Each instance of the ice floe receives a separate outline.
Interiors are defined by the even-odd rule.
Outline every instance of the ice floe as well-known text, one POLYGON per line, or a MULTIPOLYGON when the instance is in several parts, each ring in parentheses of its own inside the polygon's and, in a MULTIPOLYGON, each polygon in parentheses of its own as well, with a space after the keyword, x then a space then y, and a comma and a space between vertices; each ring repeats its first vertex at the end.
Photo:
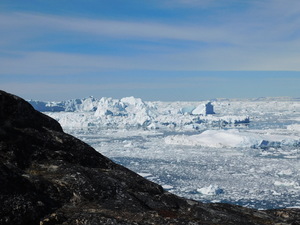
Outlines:
POLYGON ((300 132, 300 124, 291 124, 293 125, 289 125, 288 124, 287 129, 292 131, 296 131, 300 132))
POLYGON ((141 98, 127 97, 121 99, 105 98, 97 99, 93 97, 83 99, 79 99, 57 102, 52 102, 28 101, 38 110, 44 112, 51 116, 60 122, 62 126, 72 128, 87 128, 91 127, 104 128, 135 128, 139 127, 145 129, 160 129, 183 130, 199 130, 206 126, 217 126, 235 125, 243 123, 247 125, 250 121, 249 116, 245 115, 219 115, 215 113, 212 102, 203 102, 194 106, 190 106, 180 107, 179 105, 174 108, 168 108, 160 102, 144 102, 141 98))
POLYGON ((169 136, 164 139, 167 144, 180 145, 195 146, 212 147, 217 148, 221 147, 238 148, 276 148, 284 146, 300 146, 300 138, 296 136, 274 135, 265 134, 265 135, 234 129, 228 130, 206 130, 199 134, 195 135, 177 135, 169 136))
POLYGON ((300 187, 299 183, 300 155, 299 141, 300 137, 299 121, 300 115, 300 100, 263 98, 251 100, 234 100, 222 99, 210 101, 215 114, 202 114, 200 108, 196 115, 192 113, 198 106, 207 104, 209 101, 189 102, 148 102, 132 97, 120 99, 104 98, 98 99, 91 97, 84 99, 56 102, 43 102, 38 104, 46 113, 59 121, 66 132, 71 133, 89 144, 102 154, 138 173, 142 176, 161 185, 164 189, 184 197, 206 202, 223 202, 236 204, 259 209, 266 209, 282 207, 300 207, 300 187))
POLYGON ((197 193, 198 192, 203 195, 217 195, 225 193, 223 192, 225 191, 218 186, 216 185, 210 185, 208 186, 197 189, 197 193))

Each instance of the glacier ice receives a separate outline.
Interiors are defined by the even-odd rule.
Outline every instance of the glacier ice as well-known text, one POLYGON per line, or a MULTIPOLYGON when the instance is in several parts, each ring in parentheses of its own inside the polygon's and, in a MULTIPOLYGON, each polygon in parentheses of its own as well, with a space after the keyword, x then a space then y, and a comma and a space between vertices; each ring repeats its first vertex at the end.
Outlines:
POLYGON ((197 189, 197 193, 198 192, 203 195, 216 195, 223 194, 224 192, 223 188, 222 190, 218 185, 211 185, 197 189))
POLYGON ((206 102, 202 103, 197 106, 192 106, 184 107, 179 110, 179 113, 183 114, 200 115, 204 115, 215 114, 213 107, 213 104, 210 102, 204 103, 206 102))
POLYGON ((198 146, 220 148, 220 147, 235 148, 277 148, 281 147, 285 145, 290 146, 300 146, 300 136, 273 135, 267 134, 263 135, 247 131, 242 131, 235 129, 229 130, 206 130, 199 134, 186 136, 187 135, 181 135, 169 136, 164 139, 167 144, 172 144, 192 146, 198 146))
POLYGON ((84 112, 95 111, 96 109, 97 100, 92 96, 89 96, 91 97, 80 99, 75 99, 57 102, 53 101, 46 102, 44 101, 28 100, 29 103, 37 110, 43 112, 84 112))
POLYGON ((231 115, 221 116, 215 113, 213 107, 213 103, 209 102, 193 103, 198 106, 187 107, 187 106, 175 108, 161 102, 144 102, 141 98, 127 97, 121 99, 117 99, 102 97, 100 100, 93 97, 57 102, 28 101, 38 110, 44 112, 58 120, 64 127, 75 128, 83 127, 114 128, 118 128, 141 127, 145 129, 161 129, 184 130, 198 130, 207 125, 212 126, 222 126, 249 123, 251 119, 246 115, 231 115), (67 112, 73 112, 73 114, 67 114, 67 112), (59 114, 56 112, 62 112, 59 114))
POLYGON ((215 114, 214 109, 213 111, 213 106, 211 102, 209 102, 205 104, 201 104, 196 107, 191 113, 194 115, 202 115, 215 114))
POLYGON ((292 125, 288 125, 287 128, 288 130, 300 132, 300 124, 290 124, 292 125))
POLYGON ((200 105, 205 105, 208 101, 196 102, 146 102, 134 97, 129 97, 121 99, 103 98, 99 99, 89 98, 88 102, 84 100, 42 103, 48 107, 46 113, 59 121, 65 130, 93 146, 97 150, 108 157, 147 178, 162 185, 165 189, 173 193, 205 202, 223 202, 232 203, 254 208, 263 209, 283 207, 300 207, 300 187, 299 183, 300 155, 299 143, 300 137, 300 101, 284 99, 228 100, 224 99, 211 101, 215 114, 195 115, 191 113, 200 105), (55 112, 56 107, 61 107, 59 112, 55 112))

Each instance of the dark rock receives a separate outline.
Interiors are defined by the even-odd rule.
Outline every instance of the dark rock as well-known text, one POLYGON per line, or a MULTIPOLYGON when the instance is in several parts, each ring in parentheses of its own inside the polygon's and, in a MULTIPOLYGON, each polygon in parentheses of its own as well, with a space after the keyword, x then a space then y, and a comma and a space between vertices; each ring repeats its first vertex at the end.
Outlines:
POLYGON ((61 126, 54 120, 34 110, 31 105, 19 97, 0 91, 0 224, 15 225, 25 225, 82 224, 88 225, 103 224, 218 224, 299 224, 299 210, 293 209, 285 210, 261 211, 253 210, 237 206, 225 204, 206 204, 181 198, 163 190, 162 187, 113 162, 96 151, 92 147, 73 137, 63 132, 61 126))

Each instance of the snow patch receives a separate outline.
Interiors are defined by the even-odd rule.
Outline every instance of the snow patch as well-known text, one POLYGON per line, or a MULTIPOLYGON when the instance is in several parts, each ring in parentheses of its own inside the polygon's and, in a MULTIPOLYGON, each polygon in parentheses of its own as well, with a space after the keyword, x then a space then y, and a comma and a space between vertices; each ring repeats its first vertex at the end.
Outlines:
POLYGON ((144 173, 142 172, 137 174, 145 178, 150 177, 153 175, 149 173, 144 173))
POLYGON ((174 188, 173 186, 169 185, 162 185, 163 189, 168 190, 170 190, 174 188))

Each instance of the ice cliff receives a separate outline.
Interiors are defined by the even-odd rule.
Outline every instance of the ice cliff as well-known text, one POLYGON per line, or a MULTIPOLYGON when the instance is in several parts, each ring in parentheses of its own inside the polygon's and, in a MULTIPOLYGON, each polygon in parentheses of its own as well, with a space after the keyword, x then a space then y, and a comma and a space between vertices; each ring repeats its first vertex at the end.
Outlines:
POLYGON ((59 121, 63 127, 78 128, 96 127, 97 128, 119 128, 142 127, 146 129, 166 129, 189 130, 197 130, 204 126, 219 126, 232 125, 242 123, 249 123, 249 118, 247 115, 233 116, 220 116, 214 112, 213 103, 209 102, 194 103, 194 105, 180 108, 168 107, 164 106, 158 102, 144 102, 141 98, 127 97, 121 99, 105 98, 97 99, 93 97, 57 102, 43 102, 30 100, 29 103, 38 111, 44 112, 59 121))

